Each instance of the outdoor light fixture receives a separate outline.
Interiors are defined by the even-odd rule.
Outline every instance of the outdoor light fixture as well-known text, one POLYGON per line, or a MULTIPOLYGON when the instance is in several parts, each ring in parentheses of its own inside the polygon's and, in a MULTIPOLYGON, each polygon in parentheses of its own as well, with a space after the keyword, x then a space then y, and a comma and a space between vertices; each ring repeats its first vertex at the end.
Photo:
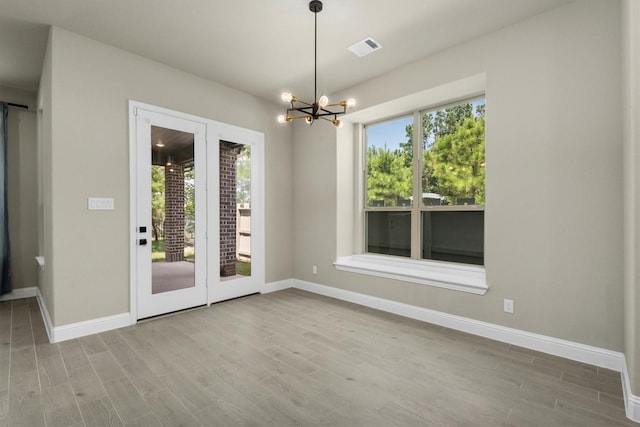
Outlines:
POLYGON ((317 96, 317 14, 322 11, 323 5, 321 1, 317 0, 312 0, 309 4, 309 10, 314 13, 315 30, 314 37, 314 103, 309 103, 301 100, 289 92, 284 92, 281 97, 284 102, 290 103, 291 107, 287 109, 286 115, 281 115, 277 118, 279 123, 286 123, 294 120, 303 118, 310 126, 316 119, 324 119, 341 128, 342 124, 337 115, 346 113, 347 108, 355 106, 355 100, 351 99, 334 104, 330 104, 327 95, 322 95, 319 99, 317 96))

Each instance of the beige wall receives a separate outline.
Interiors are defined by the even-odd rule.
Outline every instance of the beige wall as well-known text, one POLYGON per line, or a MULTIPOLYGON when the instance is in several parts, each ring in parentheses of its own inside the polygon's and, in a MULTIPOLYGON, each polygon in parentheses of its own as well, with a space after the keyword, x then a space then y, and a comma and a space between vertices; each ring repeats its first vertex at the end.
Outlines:
POLYGON ((51 154, 44 160, 51 166, 51 212, 44 211, 52 218, 52 284, 55 312, 53 323, 57 326, 122 313, 129 311, 129 173, 128 100, 135 100, 263 132, 265 136, 266 170, 266 281, 270 282, 290 278, 292 274, 292 248, 290 228, 292 217, 291 129, 277 125, 278 107, 243 93, 57 28, 52 28, 50 52, 51 59, 51 154), (112 211, 87 211, 87 197, 114 197, 116 209, 112 211))
POLYGON ((640 4, 633 0, 624 0, 622 4, 623 42, 623 84, 622 89, 624 110, 623 114, 624 172, 624 254, 625 350, 632 388, 636 396, 640 394, 640 193, 640 117, 638 113, 640 106, 640 4))
POLYGON ((37 264, 34 257, 38 255, 37 240, 37 166, 36 143, 36 95, 29 92, 4 87, 0 87, 0 101, 28 106, 29 110, 20 108, 10 107, 8 118, 8 148, 7 157, 9 225, 11 252, 11 264, 12 284, 14 289, 37 286, 38 279, 37 264))
POLYGON ((524 330, 618 351, 623 351, 622 230, 622 167, 620 75, 620 13, 618 1, 579 1, 440 53, 344 91, 343 95, 358 97, 358 108, 366 108, 479 73, 486 73, 487 143, 486 269, 489 292, 482 296, 337 271, 333 266, 337 245, 344 246, 343 230, 347 230, 352 201, 342 188, 353 184, 342 168, 350 166, 336 155, 351 141, 336 141, 335 131, 326 126, 296 126, 294 133, 294 273, 296 278, 524 330), (507 314, 502 311, 504 297, 515 300, 515 314, 507 314), (312 265, 318 265, 318 275, 312 275, 312 265))
POLYGON ((51 318, 55 319, 56 308, 54 303, 53 272, 54 263, 53 244, 54 237, 52 208, 53 194, 53 183, 51 158, 53 149, 52 142, 52 119, 53 115, 52 102, 53 93, 52 88, 52 34, 50 30, 46 49, 37 100, 38 128, 38 141, 37 145, 38 159, 38 245, 40 256, 44 256, 45 262, 44 271, 40 272, 38 285, 44 304, 51 318))
POLYGON ((14 289, 37 286, 38 278, 38 268, 35 258, 38 254, 37 221, 37 185, 36 112, 13 108, 9 111, 8 160, 8 196, 12 283, 14 289))

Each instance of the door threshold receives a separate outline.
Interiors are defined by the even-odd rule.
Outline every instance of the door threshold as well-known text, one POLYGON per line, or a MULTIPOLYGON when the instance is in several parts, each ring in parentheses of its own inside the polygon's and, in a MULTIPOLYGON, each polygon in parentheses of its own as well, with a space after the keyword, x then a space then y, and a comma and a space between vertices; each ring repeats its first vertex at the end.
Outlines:
POLYGON ((243 295, 236 297, 218 301, 212 302, 211 305, 214 305, 222 303, 236 300, 244 298, 251 296, 258 295, 261 293, 259 292, 254 292, 254 293, 243 295))
POLYGON ((204 304, 184 309, 156 315, 143 318, 137 320, 137 323, 141 323, 161 318, 168 317, 201 309, 208 306, 204 304))

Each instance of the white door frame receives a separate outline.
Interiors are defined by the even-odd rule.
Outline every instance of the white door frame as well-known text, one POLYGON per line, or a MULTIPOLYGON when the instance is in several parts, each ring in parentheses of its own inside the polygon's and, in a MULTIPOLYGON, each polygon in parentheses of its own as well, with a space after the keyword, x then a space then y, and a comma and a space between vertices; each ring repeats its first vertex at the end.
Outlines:
POLYGON ((129 105, 130 188, 130 316, 131 324, 135 324, 138 318, 137 299, 138 271, 137 267, 138 223, 137 207, 138 203, 137 175, 138 163, 138 154, 136 114, 139 109, 204 124, 206 128, 207 142, 207 183, 206 187, 207 211, 207 304, 218 301, 261 291, 265 284, 265 249, 264 152, 264 134, 259 132, 168 109, 148 104, 130 100, 129 105), (224 282, 220 281, 219 256, 220 252, 219 227, 219 141, 236 142, 251 146, 251 187, 252 191, 251 244, 252 276, 224 282), (231 288, 228 283, 234 283, 235 287, 231 288))

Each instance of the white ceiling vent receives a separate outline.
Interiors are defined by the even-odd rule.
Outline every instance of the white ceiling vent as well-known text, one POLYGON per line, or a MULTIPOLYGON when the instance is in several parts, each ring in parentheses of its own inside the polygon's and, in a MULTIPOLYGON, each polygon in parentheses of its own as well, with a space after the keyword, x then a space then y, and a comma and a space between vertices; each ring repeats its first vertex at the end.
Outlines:
POLYGON ((382 46, 377 42, 370 37, 368 37, 363 40, 356 43, 348 47, 349 50, 359 57, 362 57, 382 48, 382 46))

